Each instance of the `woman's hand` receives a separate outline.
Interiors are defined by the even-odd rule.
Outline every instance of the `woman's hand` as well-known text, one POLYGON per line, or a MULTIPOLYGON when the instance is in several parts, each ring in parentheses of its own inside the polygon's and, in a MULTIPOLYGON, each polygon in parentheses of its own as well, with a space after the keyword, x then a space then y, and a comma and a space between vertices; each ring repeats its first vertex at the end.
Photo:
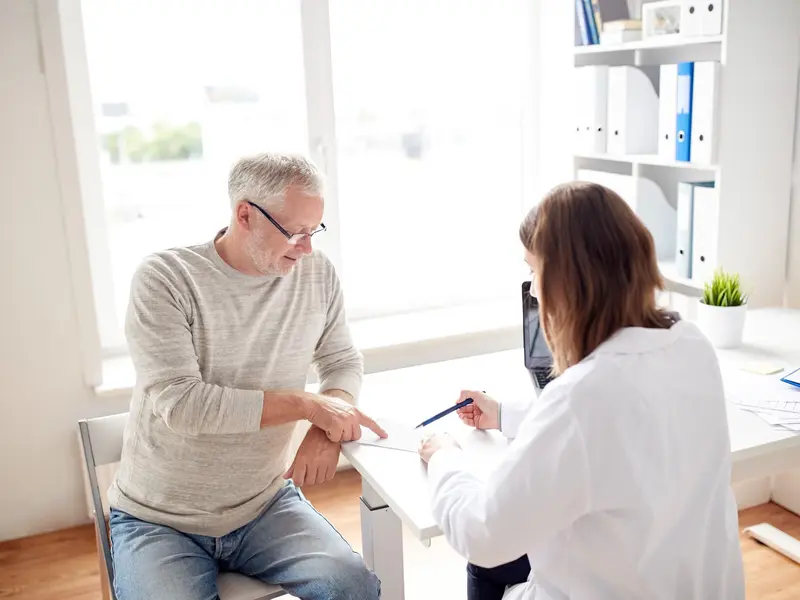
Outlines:
POLYGON ((422 459, 427 463, 428 463, 434 454, 440 450, 447 448, 453 448, 460 449, 460 446, 454 438, 448 434, 441 433, 439 434, 435 434, 430 437, 423 439, 420 446, 419 453, 422 459))
POLYGON ((499 403, 491 397, 480 391, 463 390, 457 402, 461 402, 469 398, 473 398, 473 403, 462 408, 457 411, 459 416, 464 423, 472 427, 485 430, 500 428, 499 417, 499 403))

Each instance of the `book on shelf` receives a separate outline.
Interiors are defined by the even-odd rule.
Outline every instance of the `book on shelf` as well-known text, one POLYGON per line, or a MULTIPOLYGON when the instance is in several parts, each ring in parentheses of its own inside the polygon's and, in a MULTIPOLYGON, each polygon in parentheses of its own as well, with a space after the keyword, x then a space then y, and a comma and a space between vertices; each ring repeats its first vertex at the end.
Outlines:
POLYGON ((601 35, 601 44, 608 45, 621 44, 627 42, 641 41, 642 37, 642 33, 641 30, 621 30, 623 31, 609 32, 603 31, 601 35))
MULTIPOLYGON (((630 18, 627 0, 575 0, 576 20, 576 44, 587 45, 600 44, 603 40, 602 34, 606 31, 604 23, 629 22, 630 18)), ((631 41, 630 34, 624 34, 624 41, 631 41)), ((619 43, 614 40, 608 43, 619 43)), ((629 27, 621 30, 633 29, 629 27)), ((620 28, 618 24, 613 27, 620 28)), ((611 40, 617 39, 612 36, 611 40)))
POLYGON ((588 26, 583 0, 575 0, 575 6, 576 14, 575 16, 580 36, 581 45, 592 45, 593 43, 588 26))
POLYGON ((642 21, 637 19, 621 19, 619 20, 605 22, 602 29, 603 33, 615 33, 631 31, 642 31, 642 21))

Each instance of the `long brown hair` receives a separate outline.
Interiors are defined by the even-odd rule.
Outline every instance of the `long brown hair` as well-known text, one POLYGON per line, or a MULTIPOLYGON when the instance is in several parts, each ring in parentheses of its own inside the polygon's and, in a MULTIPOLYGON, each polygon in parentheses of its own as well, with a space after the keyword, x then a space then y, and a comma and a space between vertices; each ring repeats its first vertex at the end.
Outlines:
POLYGON ((574 182, 556 187, 547 194, 540 204, 531 210, 521 224, 519 234, 523 245, 533 256, 538 266, 539 302, 546 338, 554 356, 554 370, 557 374, 578 363, 623 327, 669 328, 674 321, 656 305, 656 292, 664 287, 658 267, 653 239, 650 233, 626 202, 613 191, 594 183, 574 182))

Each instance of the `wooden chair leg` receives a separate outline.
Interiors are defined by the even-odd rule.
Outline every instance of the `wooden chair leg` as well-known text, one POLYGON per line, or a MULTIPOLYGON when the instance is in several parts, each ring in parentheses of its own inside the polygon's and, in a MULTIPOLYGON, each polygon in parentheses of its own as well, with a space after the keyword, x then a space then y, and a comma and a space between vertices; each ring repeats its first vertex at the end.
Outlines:
POLYGON ((107 570, 99 534, 95 528, 98 562, 99 566, 102 600, 110 600, 111 596, 110 587, 107 570))

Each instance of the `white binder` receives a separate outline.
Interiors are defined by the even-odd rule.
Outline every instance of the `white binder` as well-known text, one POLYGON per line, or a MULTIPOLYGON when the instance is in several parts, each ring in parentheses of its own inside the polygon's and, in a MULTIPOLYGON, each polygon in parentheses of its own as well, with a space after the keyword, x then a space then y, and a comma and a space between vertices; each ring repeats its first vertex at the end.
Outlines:
POLYGON ((600 171, 580 169, 577 174, 579 180, 597 183, 614 191, 628 203, 651 233, 654 240, 658 260, 673 260, 676 252, 676 209, 669 204, 661 188, 653 180, 600 171))
POLYGON ((680 25, 680 35, 685 36, 698 36, 703 34, 703 25, 704 17, 703 10, 707 3, 696 0, 685 0, 681 6, 680 25))
POLYGON ((605 153, 607 148, 607 112, 609 67, 604 64, 585 67, 588 71, 586 82, 588 87, 586 98, 588 105, 588 113, 585 143, 589 152, 600 153, 605 153))
POLYGON ((716 160, 716 137, 717 124, 720 68, 720 64, 714 60, 705 62, 695 62, 694 71, 690 157, 691 163, 708 164, 714 164, 716 160))
POLYGON ((694 210, 692 238, 693 242, 692 257, 692 279, 700 283, 710 281, 717 266, 718 254, 718 240, 719 202, 716 187, 708 187, 694 186, 694 210))
POLYGON ((607 117, 608 87, 608 75, 609 67, 605 65, 577 67, 576 82, 577 87, 576 134, 576 153, 594 154, 593 153, 606 153, 607 117))
POLYGON ((574 69, 573 78, 573 98, 575 98, 574 109, 574 121, 573 128, 574 136, 573 145, 575 154, 580 154, 585 152, 584 140, 585 138, 584 131, 588 121, 588 103, 585 98, 586 81, 588 77, 587 67, 578 67, 574 69))
POLYGON ((700 187, 713 188, 716 182, 678 182, 677 209, 677 230, 675 264, 677 275, 684 278, 692 278, 693 229, 694 211, 694 198, 695 190, 700 187))
POLYGON ((700 7, 700 11, 702 15, 702 22, 701 31, 702 35, 718 35, 722 33, 722 18, 723 0, 706 0, 700 7))
POLYGON ((628 66, 612 66, 608 72, 608 123, 607 152, 614 155, 641 154, 656 154, 658 149, 658 97, 651 81, 639 68, 628 66))
POLYGON ((691 278, 692 258, 692 241, 693 201, 693 187, 691 183, 685 182, 679 182, 678 187, 677 210, 677 230, 675 263, 678 277, 691 278))
POLYGON ((676 151, 675 143, 676 129, 677 99, 677 80, 678 64, 665 64, 660 66, 659 89, 659 132, 658 153, 661 158, 671 161, 675 161, 676 151))

